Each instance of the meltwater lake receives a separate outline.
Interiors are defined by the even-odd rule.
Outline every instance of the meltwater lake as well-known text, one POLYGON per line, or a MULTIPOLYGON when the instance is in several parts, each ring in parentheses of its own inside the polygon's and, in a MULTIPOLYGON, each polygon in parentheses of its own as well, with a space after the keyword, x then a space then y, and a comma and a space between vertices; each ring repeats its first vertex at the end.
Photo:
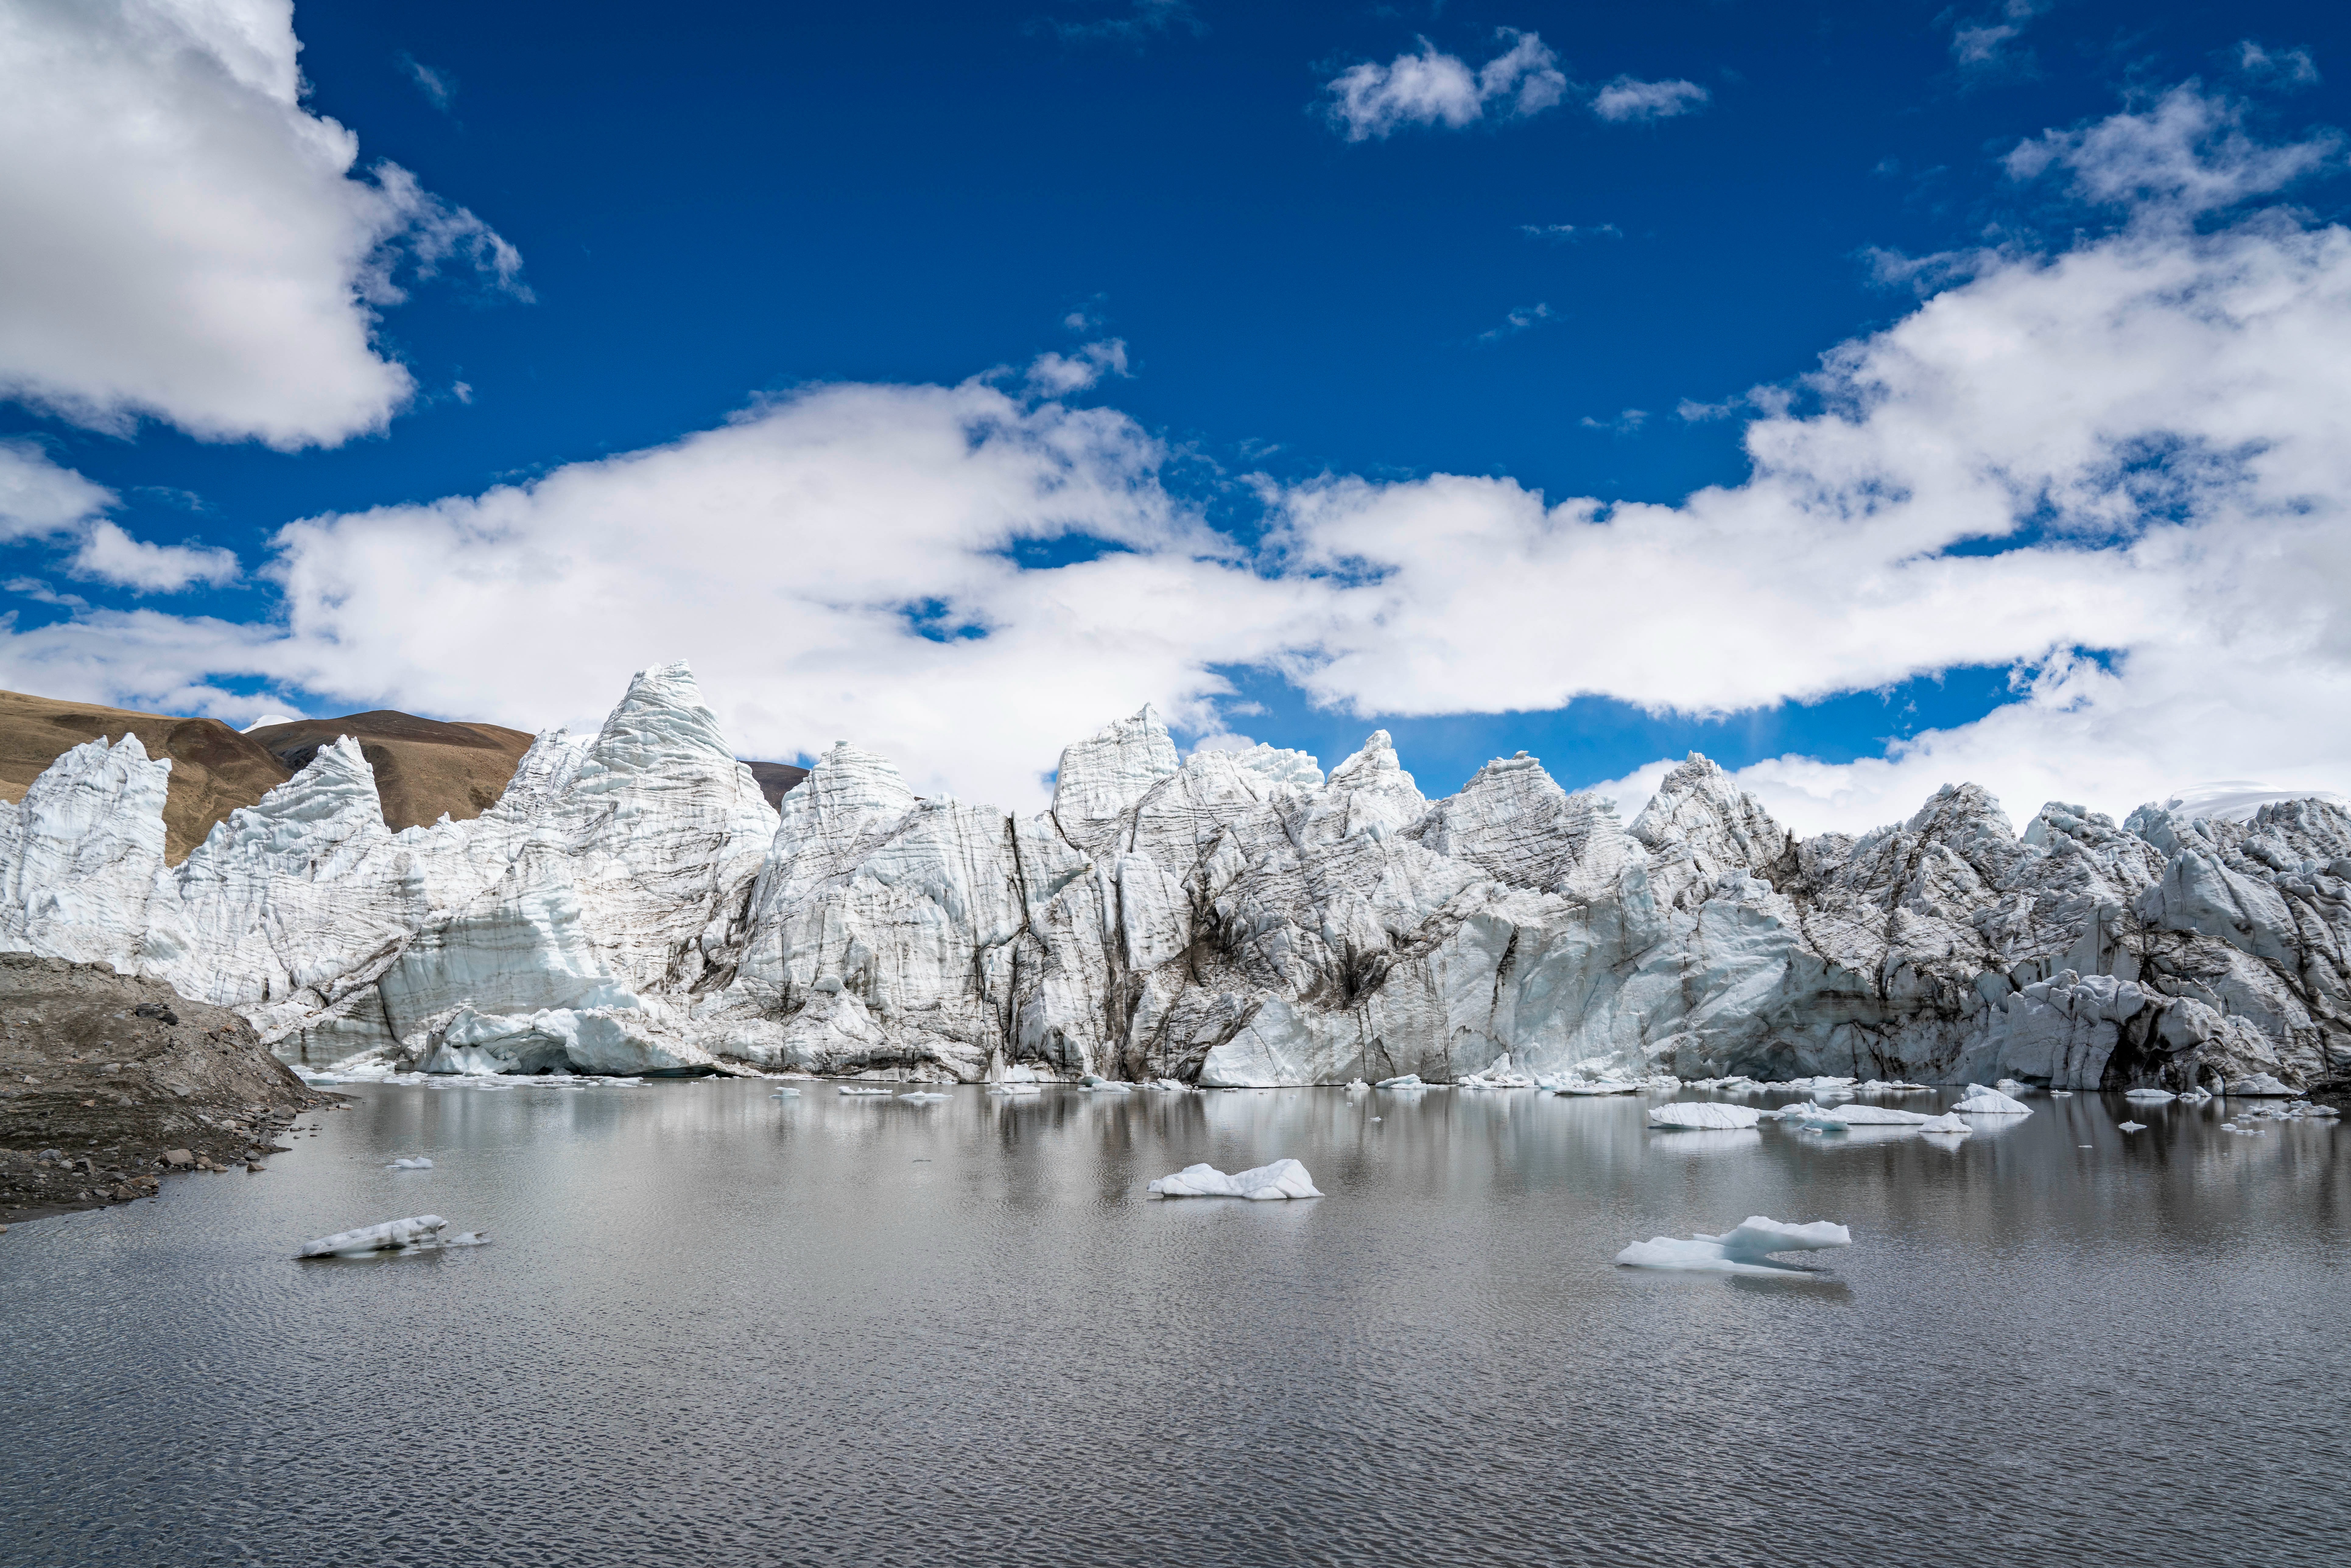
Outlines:
POLYGON ((1643 1099, 1559 1099, 1521 1092, 1347 1094, 1336 1089, 993 1099, 967 1088, 933 1105, 708 1080, 590 1088, 361 1085, 265 1174, 174 1178, 159 1200, 18 1227, 0 1240, 0 1558, 15 1564, 1680 1563, 2339 1563, 2351 1549, 2351 1136, 2323 1122, 2226 1133, 2230 1108, 2049 1098, 1950 1148, 1908 1134, 1651 1133, 1643 1099), (1635 1272, 1610 1261, 1631 1240, 1725 1229, 1750 1214, 1847 1224, 1855 1242, 1787 1280, 1635 1272), (308 1238, 426 1211, 493 1237, 490 1247, 368 1261, 292 1262, 308 1238), (1145 1183, 1197 1160, 1231 1169, 1301 1158, 1328 1197, 1288 1203, 1149 1199, 1145 1183))

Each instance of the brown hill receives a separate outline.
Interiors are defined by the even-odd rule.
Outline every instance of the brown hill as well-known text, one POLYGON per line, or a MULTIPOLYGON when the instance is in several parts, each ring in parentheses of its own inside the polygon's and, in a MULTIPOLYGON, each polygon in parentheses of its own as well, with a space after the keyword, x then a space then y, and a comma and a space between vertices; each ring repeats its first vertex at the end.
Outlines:
POLYGON ((477 817, 498 800, 535 736, 489 724, 437 722, 391 710, 378 710, 335 718, 298 720, 253 730, 245 737, 258 743, 291 771, 308 765, 319 747, 346 734, 358 741, 374 773, 385 821, 392 830, 432 823, 444 813, 460 821, 477 817))
POLYGON ((265 747, 219 720, 165 716, 0 691, 0 799, 20 800, 33 781, 63 753, 91 739, 137 734, 150 757, 169 757, 173 762, 164 813, 168 862, 177 864, 231 810, 257 802, 266 792, 291 777, 288 768, 265 747))

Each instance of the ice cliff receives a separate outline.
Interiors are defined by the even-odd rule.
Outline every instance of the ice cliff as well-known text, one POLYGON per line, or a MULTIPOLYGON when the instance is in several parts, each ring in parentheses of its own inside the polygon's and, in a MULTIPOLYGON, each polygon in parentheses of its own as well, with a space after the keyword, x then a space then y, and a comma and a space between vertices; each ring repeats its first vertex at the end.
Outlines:
POLYGON ((683 664, 644 671, 592 741, 542 735, 497 805, 475 821, 388 831, 364 758, 344 741, 166 867, 161 811, 169 771, 132 737, 77 747, 0 815, 0 947, 113 964, 249 1015, 283 1058, 319 1067, 357 1056, 433 1071, 698 1071, 731 1064, 843 1074, 898 1067, 937 1079, 1175 1079, 1235 1086, 1468 1077, 1508 1052, 1519 1071, 2022 1081, 2061 1087, 2190 1086, 2267 1072, 2295 1084, 2351 1056, 2344 951, 2351 928, 2351 813, 2319 800, 2268 803, 2241 821, 2145 807, 2125 822, 2053 803, 2019 834, 1984 790, 1947 786, 1906 823, 1799 841, 1705 758, 1691 757, 1627 827, 1604 799, 1566 792, 1525 755, 1489 763, 1454 797, 1426 800, 1382 732, 1328 773, 1295 751, 1179 754, 1149 708, 1064 751, 1051 810, 1032 818, 912 793, 890 762, 842 742, 774 810, 729 749, 683 664))

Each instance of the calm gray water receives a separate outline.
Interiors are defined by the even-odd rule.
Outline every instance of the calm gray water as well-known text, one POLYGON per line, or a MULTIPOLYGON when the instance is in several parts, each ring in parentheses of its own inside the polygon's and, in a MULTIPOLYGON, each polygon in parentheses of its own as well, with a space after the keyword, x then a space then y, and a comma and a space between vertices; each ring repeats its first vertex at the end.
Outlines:
POLYGON ((2038 1113, 1948 1151, 1914 1137, 1647 1134, 1639 1101, 1297 1091, 993 1102, 970 1090, 931 1107, 710 1081, 580 1090, 368 1087, 265 1175, 175 1178, 159 1201, 15 1228, 0 1244, 0 1559, 21 1564, 1514 1563, 2342 1563, 2351 1447, 2351 1135, 2317 1124, 2231 1136, 2219 1106, 2137 1112, 2152 1129, 2126 1140, 2120 1101, 2034 1099, 2038 1113), (1726 1228, 1750 1214, 1848 1223, 1857 1244, 1790 1281, 1633 1273, 1609 1261, 1631 1239, 1726 1228), (308 1237, 423 1211, 493 1234, 492 1247, 378 1262, 292 1263, 308 1237), (1198 1159, 1232 1170, 1286 1155, 1305 1160, 1328 1198, 1288 1204, 1147 1200, 1145 1181, 1198 1159), (440 1162, 429 1174, 381 1168, 414 1153, 440 1162))

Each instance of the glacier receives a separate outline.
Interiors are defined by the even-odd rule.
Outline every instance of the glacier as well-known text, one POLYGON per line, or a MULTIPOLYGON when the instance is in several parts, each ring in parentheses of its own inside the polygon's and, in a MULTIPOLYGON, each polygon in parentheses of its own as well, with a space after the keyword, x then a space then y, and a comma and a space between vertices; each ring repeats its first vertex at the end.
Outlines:
POLYGON ((2225 817, 2151 804, 2124 821, 2053 802, 2018 832, 1986 790, 1947 785, 1904 823, 1799 840, 1704 757, 1677 765, 1629 824, 1603 796, 1565 790, 1525 754, 1488 763, 1454 796, 1427 800, 1382 731, 1334 768, 1276 747, 1184 756, 1150 707, 1064 750, 1050 809, 1029 817, 912 791, 891 761, 842 741, 772 809, 680 664, 642 671, 596 736, 540 735, 498 802, 476 820, 389 831, 358 744, 326 745, 297 777, 222 822, 179 865, 166 865, 162 810, 171 768, 131 736, 75 747, 0 813, 0 948, 108 964, 246 1014, 282 1059, 305 1069, 473 1075, 794 1072, 917 1083, 1154 1082, 1240 1088, 1367 1082, 1500 1085, 1725 1080, 2294 1092, 2351 1057, 2351 812, 2325 799, 2271 800, 2225 817))

